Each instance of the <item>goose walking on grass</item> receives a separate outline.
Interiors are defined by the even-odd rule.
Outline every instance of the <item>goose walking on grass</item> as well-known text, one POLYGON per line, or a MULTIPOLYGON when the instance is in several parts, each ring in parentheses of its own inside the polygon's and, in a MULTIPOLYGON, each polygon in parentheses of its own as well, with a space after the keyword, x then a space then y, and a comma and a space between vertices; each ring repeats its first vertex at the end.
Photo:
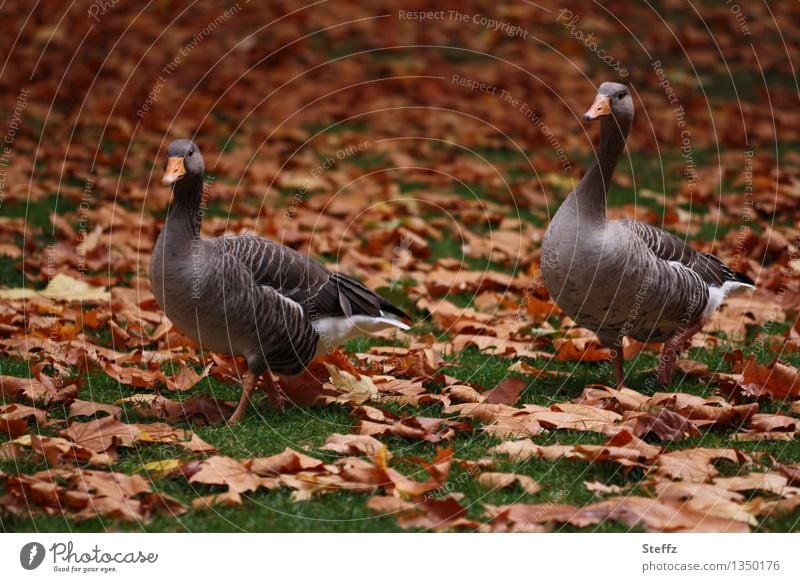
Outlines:
POLYGON ((601 342, 611 350, 617 387, 624 383, 622 340, 627 335, 643 342, 665 342, 658 367, 658 382, 663 387, 669 383, 674 362, 684 343, 698 332, 730 293, 745 289, 755 289, 754 283, 747 275, 734 271, 713 255, 694 250, 683 240, 654 226, 630 219, 608 220, 606 213, 606 200, 613 172, 622 153, 633 119, 633 101, 626 85, 608 82, 601 84, 594 103, 583 118, 588 121, 601 119, 601 138, 595 161, 555 214, 544 236, 541 252, 541 272, 544 284, 559 307, 580 325, 596 332, 601 342))
POLYGON ((357 335, 372 333, 389 328, 409 329, 410 318, 401 310, 360 283, 344 275, 332 273, 319 263, 288 247, 256 236, 206 238, 201 236, 204 161, 194 141, 183 139, 170 143, 163 183, 173 188, 172 206, 151 258, 150 274, 152 290, 161 308, 180 331, 194 340, 204 349, 243 356, 249 369, 243 380, 243 394, 229 422, 234 423, 242 419, 257 382, 262 375, 271 399, 279 394, 271 373, 290 376, 299 374, 318 355, 357 335))

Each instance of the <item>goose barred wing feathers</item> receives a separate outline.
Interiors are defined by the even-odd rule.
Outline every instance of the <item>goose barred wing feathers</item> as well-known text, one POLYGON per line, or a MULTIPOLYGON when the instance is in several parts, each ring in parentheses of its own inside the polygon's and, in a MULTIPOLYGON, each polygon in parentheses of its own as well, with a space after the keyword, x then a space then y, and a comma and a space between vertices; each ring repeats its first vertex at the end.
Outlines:
POLYGON ((241 236, 213 239, 221 253, 236 257, 251 273, 254 284, 271 288, 280 295, 300 305, 312 319, 359 315, 378 317, 389 314, 404 320, 410 319, 405 313, 360 283, 344 275, 329 272, 323 265, 305 255, 283 245, 256 236, 241 236))
POLYGON ((709 286, 721 287, 727 282, 737 282, 747 285, 755 285, 749 277, 730 268, 719 259, 711 254, 700 252, 692 248, 683 240, 672 234, 643 222, 628 219, 616 221, 629 232, 635 235, 661 260, 678 262, 698 275, 703 282, 709 286))

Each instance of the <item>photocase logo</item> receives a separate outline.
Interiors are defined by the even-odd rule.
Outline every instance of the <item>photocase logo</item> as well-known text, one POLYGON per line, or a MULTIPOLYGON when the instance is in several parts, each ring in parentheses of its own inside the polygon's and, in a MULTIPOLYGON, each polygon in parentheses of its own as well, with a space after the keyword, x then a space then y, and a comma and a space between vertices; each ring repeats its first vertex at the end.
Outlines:
POLYGON ((33 570, 41 565, 45 557, 45 549, 43 545, 37 542, 30 542, 23 546, 20 552, 20 562, 23 568, 27 570, 33 570))

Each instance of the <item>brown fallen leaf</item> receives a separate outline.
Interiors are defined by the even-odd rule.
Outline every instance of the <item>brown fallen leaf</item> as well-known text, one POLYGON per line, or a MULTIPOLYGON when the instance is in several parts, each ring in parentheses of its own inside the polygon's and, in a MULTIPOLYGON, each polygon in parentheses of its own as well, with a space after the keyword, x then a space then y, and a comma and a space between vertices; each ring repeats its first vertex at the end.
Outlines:
POLYGON ((139 443, 164 443, 175 444, 195 453, 203 452, 208 453, 215 451, 214 447, 206 443, 191 431, 176 428, 164 423, 142 424, 126 424, 112 417, 103 417, 96 420, 84 423, 73 422, 65 429, 58 433, 63 436, 78 444, 98 453, 105 453, 114 459, 117 446, 130 447, 135 446, 139 443))
POLYGON ((724 460, 739 464, 747 463, 750 459, 742 452, 734 449, 718 448, 713 449, 703 448, 691 448, 662 454, 657 461, 656 474, 662 477, 690 481, 704 482, 718 475, 720 471, 713 465, 715 461, 724 460))
MULTIPOLYGON (((783 496, 787 491, 788 481, 788 477, 780 473, 776 472, 759 473, 755 472, 727 478, 718 477, 714 479, 714 484, 727 490, 740 492, 743 491, 762 491, 776 495, 783 496)), ((788 493, 792 496, 800 493, 800 489, 794 488, 790 488, 793 490, 788 493)))
POLYGON ((757 526, 758 523, 753 512, 744 505, 744 496, 739 493, 714 484, 681 481, 677 482, 669 481, 656 482, 655 489, 659 500, 684 503, 691 509, 707 515, 712 515, 744 522, 751 526, 757 526))
POLYGON ((701 434, 698 428, 687 418, 679 414, 666 409, 662 409, 655 412, 626 412, 625 421, 620 425, 638 437, 643 438, 651 434, 663 441, 675 441, 701 434))
POLYGON ((502 381, 493 388, 483 394, 486 402, 493 404, 514 404, 520 397, 527 385, 524 381, 516 377, 508 377, 502 381))
POLYGON ((529 476, 512 473, 485 472, 480 474, 477 481, 484 487, 491 489, 505 489, 510 487, 517 483, 527 494, 535 494, 541 490, 541 485, 529 476))
POLYGON ((573 447, 574 452, 581 458, 595 462, 602 461, 614 461, 626 467, 643 466, 648 466, 661 457, 661 449, 647 443, 625 430, 621 430, 615 434, 603 445, 588 445, 578 444, 573 447))
POLYGON ((445 448, 437 448, 437 452, 432 462, 421 459, 415 459, 429 475, 428 479, 424 482, 414 480, 394 469, 389 467, 386 455, 381 452, 376 456, 375 464, 385 477, 383 486, 387 492, 402 496, 420 496, 443 487, 447 480, 449 471, 453 460, 453 452, 451 447, 445 448))
POLYGON ((478 403, 486 401, 486 396, 475 389, 472 386, 460 384, 453 384, 455 385, 447 386, 444 390, 444 394, 448 396, 453 401, 464 403, 478 403))
POLYGON ((152 493, 148 482, 140 476, 111 472, 80 469, 66 470, 51 469, 30 475, 20 474, 8 477, 4 485, 8 497, 2 505, 27 515, 41 511, 49 515, 65 514, 77 520, 87 519, 100 516, 139 522, 147 521, 153 514, 161 512, 177 515, 185 511, 185 507, 177 501, 162 493, 152 493))
POLYGON ((317 469, 323 467, 323 461, 304 454, 287 447, 281 453, 268 457, 252 459, 245 462, 249 469, 257 475, 268 476, 272 476, 312 469, 317 469))
POLYGON ((47 412, 36 408, 21 404, 15 404, 0 405, 0 432, 7 434, 13 438, 20 436, 26 433, 28 428, 28 419, 33 419, 34 423, 41 426, 45 424, 47 420, 47 412))
POLYGON ((524 415, 501 417, 490 424, 483 427, 483 431, 492 436, 502 439, 508 439, 512 438, 516 439, 538 435, 544 430, 539 422, 530 415, 524 415))
POLYGON ((555 342, 556 350, 556 359, 561 361, 584 362, 595 362, 606 361, 610 359, 610 351, 599 343, 596 339, 582 338, 565 338, 555 342))
POLYGON ((592 406, 600 406, 605 409, 613 410, 619 413, 626 411, 638 411, 646 409, 649 399, 648 397, 634 390, 627 388, 616 389, 600 385, 592 385, 586 387, 581 395, 575 402, 592 406))
MULTIPOLYGON (((325 451, 331 451, 345 455, 365 455, 371 457, 376 456, 380 450, 384 447, 383 443, 372 437, 367 435, 363 435, 341 434, 335 433, 328 436, 324 445, 319 449, 325 451)), ((391 454, 387 452, 387 460, 391 458, 391 454)))
POLYGON ((599 524, 605 521, 619 521, 631 527, 639 525, 649 532, 750 532, 749 526, 742 521, 721 517, 692 509, 684 503, 658 500, 635 496, 626 496, 606 500, 581 508, 567 521, 577 527, 586 527, 599 524))
POLYGON ((734 406, 722 398, 718 397, 705 398, 691 394, 681 393, 655 393, 646 403, 646 407, 650 408, 659 407, 664 407, 674 411, 692 420, 696 426, 707 426, 714 425, 739 427, 745 425, 750 416, 758 411, 759 407, 757 403, 738 405, 734 406))
POLYGON ((797 433, 800 428, 800 420, 792 417, 779 414, 754 414, 750 419, 750 428, 755 431, 766 432, 778 431, 783 432, 797 433))
POLYGON ((216 505, 237 505, 241 503, 241 493, 254 491, 260 487, 277 488, 277 483, 273 480, 266 480, 259 477, 244 464, 230 457, 216 455, 201 461, 191 461, 183 466, 182 471, 189 479, 189 483, 199 483, 209 485, 223 485, 227 487, 225 492, 202 497, 193 501, 193 507, 200 508, 216 505))
POLYGON ((231 415, 235 407, 231 403, 201 395, 179 401, 175 401, 158 394, 143 393, 120 399, 116 402, 126 402, 132 404, 140 415, 173 421, 178 420, 185 420, 189 422, 197 421, 208 424, 217 424, 223 422, 231 415))
POLYGON ((31 434, 30 439, 30 447, 36 452, 44 456, 49 466, 56 466, 68 464, 88 464, 97 466, 108 465, 112 464, 112 459, 107 455, 93 451, 87 448, 59 437, 42 436, 31 434))
POLYGON ((548 530, 543 524, 554 522, 568 522, 577 511, 575 506, 550 502, 538 504, 518 504, 498 506, 485 505, 486 513, 490 518, 489 527, 492 532, 541 532, 548 530))
POLYGON ((0 396, 9 400, 16 399, 21 395, 30 401, 38 404, 46 405, 71 402, 77 395, 79 388, 79 383, 73 379, 53 378, 43 373, 41 365, 35 365, 32 370, 36 378, 19 378, 11 376, 0 376, 0 396))
POLYGON ((87 401, 75 399, 70 405, 68 414, 68 418, 79 417, 93 416, 99 413, 103 413, 113 417, 119 417, 122 411, 120 407, 114 405, 102 403, 94 401, 87 401))
POLYGON ((436 443, 455 437, 456 431, 471 432, 472 428, 471 424, 440 418, 416 417, 400 418, 391 413, 367 406, 361 406, 353 411, 362 418, 354 429, 357 434, 371 436, 376 436, 392 434, 405 438, 436 443))
POLYGON ((757 363, 753 355, 745 364, 742 374, 742 384, 745 390, 756 397, 767 396, 775 399, 800 398, 800 370, 776 360, 772 364, 765 366, 757 363))

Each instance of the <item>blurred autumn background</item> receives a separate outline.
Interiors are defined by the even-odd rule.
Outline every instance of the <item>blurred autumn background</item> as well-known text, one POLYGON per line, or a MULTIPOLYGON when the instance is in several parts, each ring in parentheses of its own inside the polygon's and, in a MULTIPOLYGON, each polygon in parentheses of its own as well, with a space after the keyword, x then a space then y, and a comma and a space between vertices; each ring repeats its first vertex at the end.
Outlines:
POLYGON ((800 404, 798 310, 800 168, 797 77, 792 57, 800 48, 796 3, 612 2, 571 6, 552 2, 313 2, 97 2, 4 4, 0 9, 2 102, 0 172, 0 530, 303 531, 483 530, 497 531, 789 531, 800 520, 800 404), (240 393, 239 367, 228 355, 205 353, 171 326, 151 295, 147 265, 171 197, 160 181, 167 143, 182 136, 195 138, 205 156, 208 198, 203 229, 207 235, 255 233, 299 249, 383 292, 417 319, 411 332, 351 341, 318 367, 326 383, 289 394, 298 405, 276 412, 259 393, 246 421, 230 429, 223 420, 240 393), (547 222, 592 160, 598 128, 581 120, 602 81, 629 83, 637 116, 609 198, 611 217, 635 217, 670 230, 758 280, 756 293, 733 297, 682 357, 671 394, 655 392, 650 382, 659 347, 626 343, 631 389, 614 390, 606 350, 559 312, 538 280, 539 246, 547 222))

